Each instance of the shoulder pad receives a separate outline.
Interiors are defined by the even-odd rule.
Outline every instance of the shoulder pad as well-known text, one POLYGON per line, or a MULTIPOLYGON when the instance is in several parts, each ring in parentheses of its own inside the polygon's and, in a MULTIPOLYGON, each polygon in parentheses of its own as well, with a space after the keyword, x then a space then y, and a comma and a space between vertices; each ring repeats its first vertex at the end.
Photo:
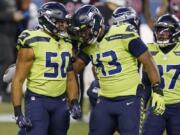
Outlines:
MULTIPOLYGON (((17 49, 24 47, 23 48, 25 47, 24 44, 25 40, 29 37, 30 37, 30 35, 29 31, 26 30, 22 32, 18 37, 17 45, 17 49)), ((26 47, 26 48, 27 48, 28 47, 26 47)))
POLYGON ((26 38, 30 36, 30 33, 28 31, 24 31, 19 35, 18 40, 24 41, 26 38))
POLYGON ((29 31, 25 31, 21 33, 18 39, 18 47, 21 48, 30 48, 32 43, 39 42, 49 42, 50 41, 50 37, 41 36, 36 33, 37 34, 30 33, 35 31, 31 31, 27 30, 29 31))

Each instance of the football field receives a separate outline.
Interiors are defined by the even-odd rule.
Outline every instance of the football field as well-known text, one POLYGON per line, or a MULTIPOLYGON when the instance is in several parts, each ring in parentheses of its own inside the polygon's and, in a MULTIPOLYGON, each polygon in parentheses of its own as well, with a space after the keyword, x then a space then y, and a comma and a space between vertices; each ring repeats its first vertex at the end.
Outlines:
MULTIPOLYGON (((12 105, 9 103, 1 103, 0 106, 0 135, 17 135, 18 131, 18 128, 14 122, 12 115, 13 110, 12 109, 12 105), (9 115, 6 122, 6 116, 3 120, 2 118, 4 117, 1 117, 6 115, 11 114, 10 117, 9 115)), ((87 117, 85 121, 72 121, 70 125, 69 132, 68 130, 68 135, 88 135, 88 128, 87 117)), ((84 111, 85 116, 87 115, 89 110, 88 107, 89 109, 89 104, 87 98, 84 103, 83 111, 84 111)), ((118 135, 118 133, 113 134, 116 135, 118 135)), ((165 133, 164 135, 166 135, 165 133)))
MULTIPOLYGON (((15 123, 13 119, 13 113, 12 115, 13 111, 12 106, 10 103, 0 103, 0 135, 17 135, 18 131, 18 128, 15 123)), ((88 124, 87 122, 79 121, 73 121, 70 125, 70 126, 69 130, 68 135, 87 135, 88 133, 88 124)), ((88 105, 87 100, 85 100, 84 111, 86 113, 88 113, 88 105)))
MULTIPOLYGON (((0 103, 0 135, 17 135, 18 132, 18 128, 15 123, 13 119, 13 115, 12 114, 13 110, 12 109, 12 105, 9 103, 0 103), (7 122, 6 120, 7 118, 7 122)), ((69 132, 68 130, 68 135, 88 135, 88 128, 87 117, 85 121, 72 121, 70 125, 69 132)), ((84 103, 84 104, 83 110, 85 115, 86 117, 89 111, 89 104, 87 98, 84 103)), ((117 134, 116 134, 114 135, 119 135, 117 134)))

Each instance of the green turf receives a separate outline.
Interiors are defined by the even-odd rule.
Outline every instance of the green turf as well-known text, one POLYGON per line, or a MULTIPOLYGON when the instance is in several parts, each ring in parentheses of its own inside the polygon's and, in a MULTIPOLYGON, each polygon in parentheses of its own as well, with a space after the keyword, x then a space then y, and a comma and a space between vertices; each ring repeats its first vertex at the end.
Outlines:
MULTIPOLYGON (((74 124, 71 124, 70 129, 69 127, 68 135, 87 135, 88 133, 88 125, 82 122, 78 122, 74 124)), ((0 135, 17 135, 18 129, 18 128, 15 123, 0 123, 0 135)))
MULTIPOLYGON (((83 122, 78 122, 76 123, 71 123, 68 133, 68 135, 88 135, 88 124, 83 122)), ((15 123, 0 123, 0 135, 17 135, 18 129, 18 128, 15 123)), ((9 103, 1 103, 0 106, 0 114, 9 113, 13 113, 13 108, 11 104, 9 103)), ((87 99, 85 99, 83 110, 84 113, 87 114, 89 109, 89 104, 87 99)), ((118 133, 113 134, 116 135, 118 135, 118 133)), ((166 135, 165 133, 164 135, 166 135)))
POLYGON ((13 112, 13 108, 12 104, 8 103, 0 103, 0 114, 5 113, 12 113, 13 112))
MULTIPOLYGON (((88 124, 83 122, 76 122, 78 123, 71 124, 68 132, 68 135, 88 135, 88 124)), ((18 128, 15 123, 0 123, 0 135, 17 135, 18 129, 18 128)), ((117 133, 113 135, 118 135, 117 133)))
POLYGON ((3 135, 17 135, 18 128, 15 123, 0 123, 0 134, 3 135))

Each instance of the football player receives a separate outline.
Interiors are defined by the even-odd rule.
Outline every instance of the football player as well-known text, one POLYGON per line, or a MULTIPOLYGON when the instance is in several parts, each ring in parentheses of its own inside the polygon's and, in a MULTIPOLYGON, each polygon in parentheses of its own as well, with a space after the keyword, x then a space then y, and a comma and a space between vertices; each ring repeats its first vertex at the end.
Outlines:
MULTIPOLYGON (((162 135, 165 129, 166 129, 167 135, 179 135, 180 131, 180 44, 178 40, 180 33, 180 23, 178 19, 175 15, 170 14, 166 14, 159 17, 159 18, 156 22, 154 28, 154 33, 155 43, 152 43, 148 45, 148 47, 152 54, 158 66, 161 78, 161 89, 163 89, 165 103, 166 109, 164 114, 159 116, 153 114, 152 112, 152 108, 150 108, 145 122, 144 129, 144 135, 162 135)), ((147 89, 149 89, 149 82, 146 74, 144 72, 143 77, 143 81, 147 89)))
POLYGON ((43 5, 39 10, 39 14, 38 21, 39 19, 40 28, 33 30, 27 30, 23 31, 19 37, 17 46, 18 50, 18 56, 17 58, 15 75, 12 82, 12 100, 14 108, 14 112, 17 125, 21 128, 26 128, 27 135, 67 135, 67 131, 69 127, 69 108, 72 117, 76 119, 80 117, 81 113, 80 107, 78 101, 78 89, 74 73, 71 62, 72 50, 72 46, 67 37, 68 17, 68 13, 63 4, 56 2, 48 2, 43 5), (21 109, 22 95, 22 88, 23 82, 27 77, 27 89, 25 95, 25 114, 24 116, 21 109))
POLYGON ((129 24, 132 20, 137 26, 136 21, 137 17, 135 12, 129 8, 122 8, 118 9, 118 13, 116 17, 121 18, 122 23, 119 25, 113 25, 109 28, 105 27, 103 22, 103 18, 97 8, 91 5, 84 5, 76 11, 72 18, 72 22, 71 26, 74 33, 79 36, 79 39, 82 43, 83 48, 77 57, 73 66, 75 71, 78 72, 80 71, 91 61, 96 68, 101 90, 100 90, 98 99, 95 108, 92 110, 90 120, 90 128, 89 135, 113 135, 116 128, 121 135, 139 135, 141 131, 139 127, 140 119, 140 103, 139 99, 136 95, 138 89, 142 89, 139 84, 141 83, 140 77, 138 72, 137 61, 138 60, 144 65, 146 69, 152 85, 153 91, 153 103, 158 105, 154 107, 154 111, 159 114, 161 114, 164 112, 164 108, 162 92, 159 85, 160 83, 160 79, 158 71, 153 59, 146 46, 142 41, 139 36, 134 30, 135 26, 129 24))

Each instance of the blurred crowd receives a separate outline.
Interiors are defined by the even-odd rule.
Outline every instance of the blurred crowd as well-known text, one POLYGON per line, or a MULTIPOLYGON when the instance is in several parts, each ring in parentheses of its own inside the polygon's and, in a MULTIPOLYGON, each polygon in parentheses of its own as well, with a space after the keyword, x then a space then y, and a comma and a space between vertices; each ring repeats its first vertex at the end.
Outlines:
MULTIPOLYGON (((73 14, 75 10, 79 7, 84 4, 94 4, 101 12, 104 17, 105 23, 107 25, 111 25, 111 16, 113 11, 119 6, 130 6, 134 8, 138 14, 141 19, 141 24, 145 23, 152 29, 155 18, 160 16, 165 13, 168 12, 175 14, 180 19, 180 0, 163 0, 159 1, 153 0, 0 0, 0 102, 4 101, 5 102, 10 101, 10 97, 7 91, 8 84, 3 82, 3 76, 8 66, 15 63, 16 57, 16 45, 18 36, 23 30, 28 29, 32 29, 38 25, 37 17, 38 17, 37 11, 40 6, 44 3, 50 1, 58 1, 66 5, 67 9, 68 9, 69 13, 73 14)), ((83 81, 83 75, 82 75, 81 82, 81 89, 83 95, 83 88, 84 90, 83 81)))

